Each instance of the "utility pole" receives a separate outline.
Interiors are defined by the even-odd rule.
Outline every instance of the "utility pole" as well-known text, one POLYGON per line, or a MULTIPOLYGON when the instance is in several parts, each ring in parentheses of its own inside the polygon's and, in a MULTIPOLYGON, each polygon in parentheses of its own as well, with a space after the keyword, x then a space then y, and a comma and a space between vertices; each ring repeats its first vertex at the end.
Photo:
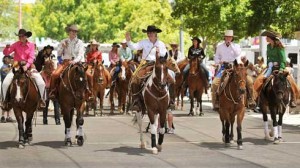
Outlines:
POLYGON ((22 9, 21 0, 19 0, 19 19, 18 28, 21 29, 22 27, 22 9))

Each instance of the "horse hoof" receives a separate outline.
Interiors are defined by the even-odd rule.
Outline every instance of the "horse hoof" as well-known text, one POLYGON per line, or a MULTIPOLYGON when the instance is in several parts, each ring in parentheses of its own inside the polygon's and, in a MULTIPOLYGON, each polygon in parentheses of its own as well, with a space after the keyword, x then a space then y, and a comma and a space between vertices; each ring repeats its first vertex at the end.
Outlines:
POLYGON ((222 142, 226 143, 225 142, 225 136, 222 137, 222 142))
POLYGON ((141 143, 140 146, 141 149, 145 149, 146 147, 145 143, 141 143))
POLYGON ((273 144, 279 144, 280 142, 279 138, 274 138, 274 140, 273 144))
POLYGON ((158 149, 155 147, 153 147, 152 150, 152 154, 158 154, 158 149))
POLYGON ((230 140, 230 144, 233 144, 234 142, 234 140, 230 140))
POLYGON ((77 144, 78 146, 82 146, 84 142, 83 136, 78 136, 77 140, 77 144))
POLYGON ((230 147, 232 145, 229 143, 225 143, 225 147, 230 147))
POLYGON ((71 138, 67 138, 65 141, 65 146, 72 146, 72 143, 71 138))
POLYGON ((23 144, 18 144, 18 148, 20 149, 24 149, 25 147, 25 145, 23 144))
POLYGON ((238 145, 238 150, 243 150, 243 146, 242 145, 238 145))
POLYGON ((272 131, 270 131, 269 134, 270 137, 274 137, 274 132, 272 131))
POLYGON ((204 116, 204 113, 200 112, 202 113, 199 113, 199 116, 204 116))
POLYGON ((157 145, 158 152, 161 152, 162 150, 162 146, 161 145, 157 145))
POLYGON ((283 142, 285 141, 281 138, 283 137, 278 137, 279 142, 283 142))

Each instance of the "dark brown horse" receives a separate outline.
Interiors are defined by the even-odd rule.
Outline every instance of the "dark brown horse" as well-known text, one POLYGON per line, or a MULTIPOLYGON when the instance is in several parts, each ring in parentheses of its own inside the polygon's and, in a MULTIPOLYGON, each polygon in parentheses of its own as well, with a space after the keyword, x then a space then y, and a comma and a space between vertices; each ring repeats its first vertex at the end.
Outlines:
POLYGON ((125 110, 126 104, 126 100, 128 96, 128 86, 133 73, 133 72, 129 65, 127 61, 123 61, 122 64, 121 69, 116 80, 115 84, 111 86, 110 93, 110 97, 111 107, 110 114, 113 114, 114 112, 115 107, 114 102, 114 94, 111 93, 115 93, 116 93, 118 100, 118 109, 119 113, 124 113, 126 109, 125 110))
MULTIPOLYGON (((98 62, 95 66, 94 68, 93 77, 93 84, 92 93, 93 93, 95 98, 93 102, 93 106, 94 114, 95 116, 99 114, 96 112, 97 98, 99 98, 100 108, 100 116, 104 115, 103 114, 103 104, 105 92, 105 90, 111 83, 112 82, 108 79, 111 79, 111 77, 109 73, 105 73, 105 67, 102 62, 98 62)), ((89 106, 87 105, 86 109, 87 111, 89 110, 89 106)), ((86 103, 89 104, 91 103, 86 103)))
POLYGON ((197 109, 200 104, 199 113, 200 111, 199 116, 205 115, 204 114, 202 111, 202 95, 204 91, 206 92, 207 81, 205 76, 200 66, 200 61, 202 61, 198 58, 196 57, 191 59, 190 60, 190 67, 189 74, 187 78, 187 80, 189 91, 190 104, 191 104, 189 115, 194 115, 194 99, 195 97, 197 104, 196 113, 197 115, 197 109))
MULTIPOLYGON (((165 130, 166 112, 169 105, 170 97, 168 91, 167 85, 168 77, 168 69, 179 73, 179 69, 174 59, 166 56, 162 57, 157 56, 152 73, 146 82, 144 87, 141 92, 144 100, 144 104, 147 110, 150 123, 151 141, 152 153, 156 154, 163 149, 161 146, 163 142, 165 130), (158 145, 157 144, 156 139, 158 124, 158 116, 160 124, 159 132, 158 145)), ((143 138, 142 125, 142 113, 138 112, 136 116, 139 127, 140 135, 141 147, 144 148, 145 146, 143 138)))
POLYGON ((237 117, 237 135, 238 135, 237 139, 238 149, 242 149, 242 122, 244 117, 245 109, 246 97, 247 99, 246 90, 246 79, 247 69, 246 65, 241 64, 237 64, 237 61, 234 61, 233 69, 228 70, 229 76, 228 83, 224 86, 220 86, 219 98, 220 106, 219 111, 220 119, 222 123, 222 128, 223 140, 228 147, 231 141, 233 141, 233 128, 236 115, 237 117))
POLYGON ((19 135, 19 148, 23 148, 25 147, 25 143, 30 143, 32 140, 32 121, 35 110, 36 112, 38 107, 38 102, 40 101, 40 97, 37 88, 34 83, 34 80, 30 78, 26 72, 21 68, 23 66, 19 66, 19 68, 13 68, 14 77, 13 78, 12 82, 8 91, 10 97, 9 101, 12 106, 18 125, 19 135), (26 119, 25 121, 22 113, 25 112, 26 114, 26 119), (24 120, 25 122, 25 133, 24 130, 24 120))
POLYGON ((76 118, 77 133, 76 135, 77 145, 82 146, 84 142, 83 135, 83 125, 84 123, 83 114, 85 106, 85 93, 87 85, 87 78, 85 73, 86 69, 81 63, 78 63, 73 65, 69 65, 64 71, 60 77, 61 79, 59 87, 59 91, 58 100, 61 107, 61 113, 62 113, 65 125, 65 145, 72 145, 71 139, 71 135, 70 131, 73 117, 75 108, 77 113, 76 118))
POLYGON ((259 101, 259 105, 263 115, 264 127, 265 139, 268 140, 270 139, 269 133, 268 122, 268 118, 267 113, 270 113, 273 122, 272 123, 273 129, 271 133, 274 135, 274 144, 279 144, 282 140, 282 124, 283 116, 289 103, 290 89, 287 79, 288 73, 286 72, 281 73, 280 74, 278 70, 274 70, 276 71, 273 71, 272 76, 269 80, 265 81, 267 82, 262 90, 259 95, 260 100, 259 101), (279 115, 279 119, 277 121, 277 115, 279 115))

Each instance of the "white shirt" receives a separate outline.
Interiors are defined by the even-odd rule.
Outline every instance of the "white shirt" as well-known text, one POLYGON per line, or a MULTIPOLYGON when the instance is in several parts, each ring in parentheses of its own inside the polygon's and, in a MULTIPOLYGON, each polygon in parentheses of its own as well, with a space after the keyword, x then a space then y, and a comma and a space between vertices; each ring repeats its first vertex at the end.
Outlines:
POLYGON ((143 49, 142 58, 143 59, 151 61, 155 61, 156 59, 156 47, 160 48, 159 49, 159 56, 165 56, 167 51, 166 48, 165 44, 161 41, 157 39, 157 41, 153 44, 149 39, 145 39, 138 42, 139 43, 134 43, 131 41, 127 41, 127 44, 130 49, 135 50, 139 50, 143 49))
POLYGON ((238 63, 242 63, 240 55, 241 53, 241 49, 239 45, 234 43, 232 43, 227 47, 225 43, 225 42, 217 46, 216 52, 214 60, 216 64, 220 64, 220 62, 225 62, 232 63, 236 58, 238 63))
POLYGON ((84 62, 84 44, 81 39, 76 38, 72 40, 68 38, 63 40, 62 40, 60 44, 58 46, 58 54, 60 57, 61 55, 63 60, 68 59, 70 59, 74 58, 73 62, 77 62, 81 61, 84 62), (63 42, 64 43, 68 45, 64 48, 62 46, 63 42))

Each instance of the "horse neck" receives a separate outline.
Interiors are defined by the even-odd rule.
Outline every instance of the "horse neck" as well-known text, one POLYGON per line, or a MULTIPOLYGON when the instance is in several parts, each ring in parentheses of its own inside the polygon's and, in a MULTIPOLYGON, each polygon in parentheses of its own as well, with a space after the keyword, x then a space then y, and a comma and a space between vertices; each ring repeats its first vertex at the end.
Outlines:
POLYGON ((226 91, 231 94, 233 98, 237 98, 241 96, 241 93, 239 91, 239 81, 236 81, 235 78, 235 74, 236 76, 235 72, 232 72, 230 75, 228 83, 225 89, 225 91, 226 91))
POLYGON ((199 67, 200 69, 199 65, 199 61, 197 59, 199 58, 193 58, 196 60, 192 60, 190 63, 190 72, 194 72, 194 74, 198 74, 199 72, 199 67))
POLYGON ((158 68, 160 69, 160 74, 158 71, 156 66, 154 66, 151 76, 149 79, 148 85, 160 92, 164 92, 166 91, 165 87, 164 89, 160 88, 160 84, 161 85, 158 81, 162 81, 161 77, 162 78, 166 78, 167 74, 168 73, 161 73, 165 70, 163 69, 158 68))

